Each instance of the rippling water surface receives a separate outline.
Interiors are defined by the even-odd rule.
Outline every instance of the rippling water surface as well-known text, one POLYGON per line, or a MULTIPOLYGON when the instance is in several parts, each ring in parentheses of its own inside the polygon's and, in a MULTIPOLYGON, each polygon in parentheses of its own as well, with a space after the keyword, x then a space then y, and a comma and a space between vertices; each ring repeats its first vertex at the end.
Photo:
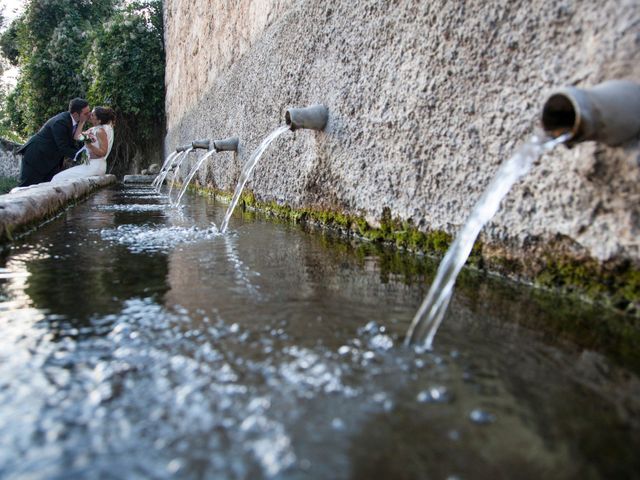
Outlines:
POLYGON ((12 245, 2 256, 0 276, 0 478, 319 478, 450 478, 631 478, 640 471, 640 393, 637 328, 631 320, 463 270, 435 351, 422 352, 403 347, 403 336, 435 273, 435 263, 266 220, 256 214, 236 212, 224 237, 217 232, 227 206, 206 198, 186 196, 180 209, 170 207, 166 196, 139 188, 104 190, 12 245))

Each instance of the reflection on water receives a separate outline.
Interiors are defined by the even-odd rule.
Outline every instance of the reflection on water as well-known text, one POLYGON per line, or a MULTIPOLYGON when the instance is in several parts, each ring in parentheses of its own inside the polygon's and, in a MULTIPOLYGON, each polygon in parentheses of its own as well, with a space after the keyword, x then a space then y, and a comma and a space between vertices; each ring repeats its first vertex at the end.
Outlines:
POLYGON ((435 272, 435 263, 396 252, 380 252, 375 246, 345 243, 326 234, 308 233, 296 227, 265 222, 254 214, 236 217, 232 234, 222 236, 210 225, 220 223, 225 209, 210 199, 187 196, 181 210, 166 208, 168 201, 139 189, 103 191, 13 246, 0 263, 0 478, 542 478, 629 478, 639 471, 640 393, 637 332, 628 320, 588 307, 463 270, 435 351, 419 354, 402 346, 404 333, 435 272))

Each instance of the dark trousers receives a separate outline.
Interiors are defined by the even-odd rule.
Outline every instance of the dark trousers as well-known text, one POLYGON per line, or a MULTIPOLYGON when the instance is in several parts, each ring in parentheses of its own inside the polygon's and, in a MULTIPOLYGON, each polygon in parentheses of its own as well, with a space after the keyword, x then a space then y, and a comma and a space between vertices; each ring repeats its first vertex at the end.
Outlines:
POLYGON ((60 171, 60 166, 57 166, 45 173, 40 172, 35 169, 29 164, 25 163, 23 158, 21 162, 20 177, 20 182, 19 186, 22 187, 28 186, 44 182, 49 182, 53 177, 56 174, 60 171))

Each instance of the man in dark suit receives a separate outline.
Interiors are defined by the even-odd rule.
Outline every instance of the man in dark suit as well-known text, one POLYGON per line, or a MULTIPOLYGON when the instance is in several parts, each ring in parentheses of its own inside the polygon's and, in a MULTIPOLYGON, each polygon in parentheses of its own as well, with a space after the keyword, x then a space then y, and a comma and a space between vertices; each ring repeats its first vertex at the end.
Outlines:
POLYGON ((49 119, 40 130, 25 143, 17 152, 23 154, 20 173, 20 187, 50 181, 54 175, 60 171, 65 157, 72 159, 81 147, 74 138, 76 128, 81 129, 90 114, 90 109, 87 101, 79 98, 75 98, 69 102, 69 111, 60 113, 49 119))

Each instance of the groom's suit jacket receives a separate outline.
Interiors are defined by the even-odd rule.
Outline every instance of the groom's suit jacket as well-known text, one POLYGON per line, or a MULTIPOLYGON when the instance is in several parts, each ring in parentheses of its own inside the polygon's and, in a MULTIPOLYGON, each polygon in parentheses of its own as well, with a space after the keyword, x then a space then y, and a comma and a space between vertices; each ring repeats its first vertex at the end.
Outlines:
POLYGON ((21 181, 20 186, 26 186, 37 183, 49 181, 61 168, 64 157, 73 158, 79 149, 79 145, 73 139, 73 124, 70 112, 62 112, 49 119, 38 132, 29 139, 17 152, 23 154, 21 166, 21 181))

